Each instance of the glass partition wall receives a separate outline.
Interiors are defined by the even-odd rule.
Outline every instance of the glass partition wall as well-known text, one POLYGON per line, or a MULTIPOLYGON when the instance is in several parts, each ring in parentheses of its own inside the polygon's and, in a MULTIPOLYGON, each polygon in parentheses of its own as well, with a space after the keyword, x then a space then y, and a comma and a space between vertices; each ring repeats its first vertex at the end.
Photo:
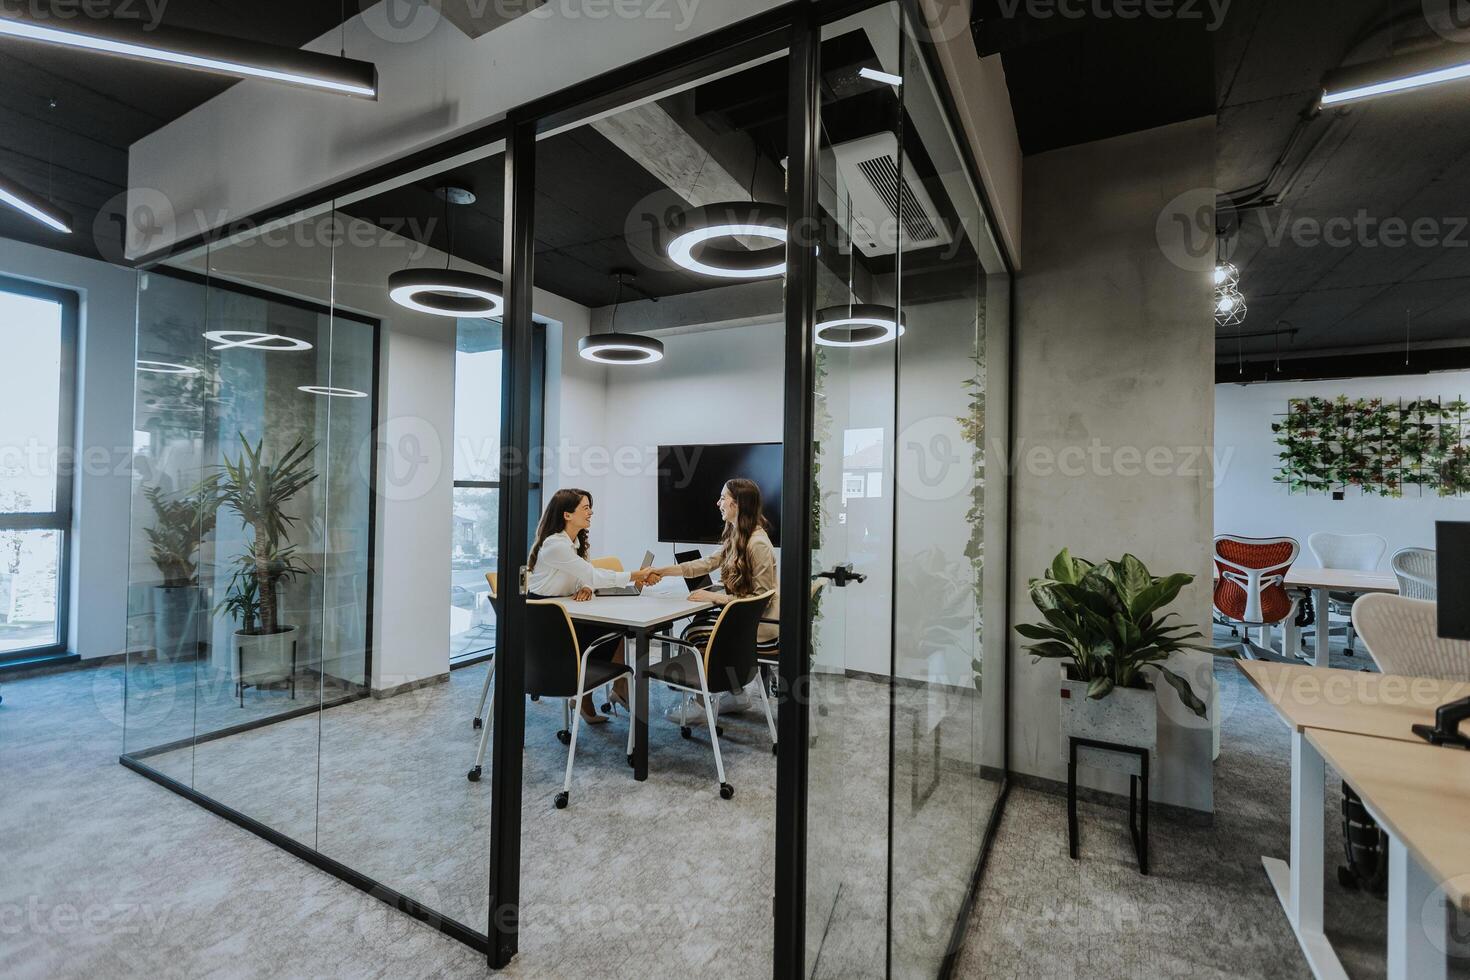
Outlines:
MULTIPOLYGON (((939 976, 955 953, 1005 785, 1008 280, 970 157, 905 3, 794 5, 528 107, 432 163, 370 188, 343 188, 330 206, 224 239, 140 273, 125 763, 506 964, 517 954, 528 969, 716 970, 728 976, 939 976), (716 778, 712 734, 686 718, 704 704, 654 679, 639 709, 580 729, 569 806, 556 803, 568 768, 567 720, 557 699, 528 700, 527 562, 542 502, 564 486, 596 497, 590 554, 635 568, 645 548, 660 566, 715 551, 724 522, 712 499, 687 505, 709 523, 688 542, 664 528, 660 447, 772 446, 785 465, 767 478, 782 598, 773 671, 720 704, 721 778, 716 778), (773 699, 780 745, 767 727, 756 683, 773 699)), ((621 659, 654 665, 680 652, 657 638, 643 650, 630 631, 621 659)), ((672 575, 652 595, 684 604, 691 588, 672 575)), ((677 636, 689 622, 681 614, 658 627, 677 636)))

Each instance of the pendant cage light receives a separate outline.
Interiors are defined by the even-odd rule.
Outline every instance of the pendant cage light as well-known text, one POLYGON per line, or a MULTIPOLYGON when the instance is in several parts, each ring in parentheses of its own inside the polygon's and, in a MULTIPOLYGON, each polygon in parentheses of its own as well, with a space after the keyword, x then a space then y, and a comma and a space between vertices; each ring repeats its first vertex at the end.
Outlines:
POLYGON ((647 364, 662 360, 664 353, 664 344, 655 338, 637 334, 616 332, 616 319, 623 287, 637 278, 630 272, 619 270, 612 274, 616 287, 611 319, 608 331, 589 334, 578 341, 579 354, 583 359, 597 363, 613 365, 647 364))
POLYGON ((452 269, 453 227, 450 218, 450 206, 468 206, 476 200, 473 192, 459 187, 447 186, 436 189, 435 194, 443 201, 446 228, 449 239, 444 268, 405 268, 389 275, 388 286, 390 298, 399 306, 422 313, 453 318, 497 318, 505 311, 501 283, 490 277, 473 271, 452 269))

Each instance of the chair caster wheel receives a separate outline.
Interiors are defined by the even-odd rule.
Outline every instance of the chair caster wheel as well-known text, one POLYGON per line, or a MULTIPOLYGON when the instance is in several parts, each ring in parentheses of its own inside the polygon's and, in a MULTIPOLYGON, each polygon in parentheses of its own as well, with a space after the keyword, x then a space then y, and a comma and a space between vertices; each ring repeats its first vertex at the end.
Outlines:
POLYGON ((556 735, 557 739, 564 745, 569 745, 571 737, 570 731, 564 729, 557 732, 556 735))
POLYGON ((723 800, 730 800, 734 794, 734 788, 731 784, 725 783, 720 784, 720 795, 723 800))
POLYGON ((554 804, 557 809, 564 809, 568 806, 569 796, 568 792, 564 791, 557 794, 554 801, 554 804))
POLYGON ((473 719, 472 726, 473 730, 478 730, 482 729, 483 725, 482 719, 478 717, 473 719))
POLYGON ((774 756, 778 755, 778 744, 773 743, 771 753, 774 756))
POLYGON ((688 726, 681 726, 680 731, 681 736, 685 739, 692 739, 692 729, 688 726))
POLYGON ((612 702, 606 702, 601 705, 601 711, 605 714, 610 715, 614 714, 614 708, 612 702))
POLYGON ((531 695, 529 699, 533 702, 540 702, 540 697, 536 695, 531 695))
POLYGON ((478 765, 469 770, 467 774, 467 779, 472 782, 479 782, 482 774, 482 767, 478 765))

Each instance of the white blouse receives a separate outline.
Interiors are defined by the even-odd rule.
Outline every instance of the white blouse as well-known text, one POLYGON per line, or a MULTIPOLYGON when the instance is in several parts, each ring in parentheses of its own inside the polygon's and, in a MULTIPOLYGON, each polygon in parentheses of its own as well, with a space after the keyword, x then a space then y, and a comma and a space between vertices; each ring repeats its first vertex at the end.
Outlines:
POLYGON ((528 590, 535 594, 548 597, 571 596, 583 587, 595 589, 625 586, 630 582, 630 573, 597 568, 578 555, 572 539, 566 533, 560 532, 550 536, 543 542, 536 560, 535 568, 529 573, 528 590))

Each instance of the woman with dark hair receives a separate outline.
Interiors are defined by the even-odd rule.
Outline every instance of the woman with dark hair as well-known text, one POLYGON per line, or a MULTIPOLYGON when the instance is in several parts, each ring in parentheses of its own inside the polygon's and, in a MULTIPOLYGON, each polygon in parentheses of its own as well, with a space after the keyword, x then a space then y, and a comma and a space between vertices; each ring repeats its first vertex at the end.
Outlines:
MULTIPOLYGON (((592 496, 584 489, 567 488, 555 491, 540 520, 528 565, 528 589, 531 598, 571 597, 575 601, 591 600, 596 589, 625 586, 631 582, 640 585, 656 583, 661 576, 653 569, 641 569, 631 573, 594 567, 588 560, 590 527, 593 514, 592 496)), ((579 645, 584 649, 593 641, 618 629, 574 620, 579 645)), ((589 695, 583 699, 580 709, 584 720, 593 724, 605 723, 606 718, 597 714, 589 695)), ((627 706, 626 677, 614 682, 612 700, 627 706)), ((623 663, 623 644, 619 643, 609 652, 613 662, 623 663)))
MULTIPOLYGON (((725 525, 720 546, 710 555, 702 559, 656 569, 658 576, 698 577, 719 570, 721 591, 698 589, 689 594, 690 601, 707 601, 721 607, 734 599, 778 590, 777 558, 769 534, 769 523, 763 513, 762 495, 756 482, 743 478, 727 480, 716 503, 725 525)), ((695 620, 684 632, 684 638, 699 643, 704 641, 713 627, 714 616, 695 620)), ((779 634, 776 624, 762 622, 757 635, 762 642, 773 639, 779 634)), ((779 595, 773 595, 762 619, 779 619, 779 595)), ((741 694, 722 708, 747 708, 750 701, 741 694)), ((704 718, 702 708, 689 717, 704 718)))

